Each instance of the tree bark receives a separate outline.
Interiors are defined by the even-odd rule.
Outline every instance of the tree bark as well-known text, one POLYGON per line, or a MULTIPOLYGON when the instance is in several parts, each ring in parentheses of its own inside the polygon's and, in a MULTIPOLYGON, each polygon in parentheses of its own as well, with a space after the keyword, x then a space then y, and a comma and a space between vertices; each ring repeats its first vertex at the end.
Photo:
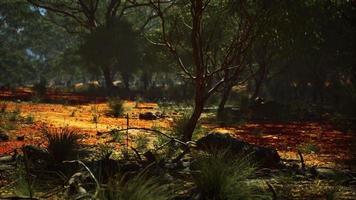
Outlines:
POLYGON ((111 71, 107 68, 102 68, 103 73, 105 81, 106 88, 109 90, 113 89, 114 85, 113 84, 113 80, 111 71))
POLYGON ((191 141, 192 139, 193 134, 196 127, 196 125, 203 111, 204 106, 204 102, 205 103, 203 99, 198 98, 199 100, 196 99, 194 109, 192 115, 189 120, 185 127, 184 134, 182 139, 184 142, 191 141))
POLYGON ((258 77, 255 78, 255 89, 253 94, 251 98, 253 100, 255 100, 258 96, 262 86, 263 81, 264 81, 267 74, 267 68, 265 63, 263 62, 264 63, 260 63, 259 66, 260 67, 257 75, 258 77))
POLYGON ((219 105, 218 104, 217 116, 219 119, 222 115, 223 117, 223 114, 225 107, 227 101, 230 95, 233 85, 231 84, 227 84, 224 89, 223 91, 219 105))

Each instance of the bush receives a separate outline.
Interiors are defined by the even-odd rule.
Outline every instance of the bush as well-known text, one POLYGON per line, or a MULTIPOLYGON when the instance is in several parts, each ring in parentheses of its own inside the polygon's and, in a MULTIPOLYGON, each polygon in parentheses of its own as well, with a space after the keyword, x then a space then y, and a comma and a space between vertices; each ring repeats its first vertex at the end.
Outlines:
POLYGON ((317 153, 321 150, 320 149, 316 144, 310 143, 304 143, 306 144, 302 144, 297 147, 297 148, 300 152, 306 154, 317 153))
POLYGON ((109 113, 111 115, 115 117, 118 117, 123 114, 124 110, 123 103, 125 102, 117 98, 110 98, 108 102, 108 106, 110 110, 109 113))
POLYGON ((62 161, 76 159, 80 147, 79 140, 81 138, 75 131, 68 129, 70 128, 64 127, 66 128, 43 128, 42 131, 43 133, 46 137, 48 143, 47 148, 47 150, 51 156, 56 162, 61 163, 62 161))
POLYGON ((202 195, 203 199, 220 200, 250 199, 254 199, 258 196, 255 189, 249 184, 246 181, 250 176, 254 174, 255 170, 248 157, 244 157, 240 159, 234 160, 228 158, 226 151, 215 152, 211 154, 204 155, 200 158, 198 158, 196 165, 197 172, 193 174, 194 181, 200 194, 202 195))
POLYGON ((149 138, 143 133, 139 133, 135 138, 135 142, 137 150, 142 152, 146 150, 149 142, 149 138))
POLYGON ((121 178, 116 177, 111 180, 108 185, 108 189, 104 191, 100 199, 115 200, 170 200, 175 197, 174 192, 170 189, 168 184, 160 183, 157 179, 146 176, 142 174, 139 174, 128 180, 126 176, 122 176, 121 178))

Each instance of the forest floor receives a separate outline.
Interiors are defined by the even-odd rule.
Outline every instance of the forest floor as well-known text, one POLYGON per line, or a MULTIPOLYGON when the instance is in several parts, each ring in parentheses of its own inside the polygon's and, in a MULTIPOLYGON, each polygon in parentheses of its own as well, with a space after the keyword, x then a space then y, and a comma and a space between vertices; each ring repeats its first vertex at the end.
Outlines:
MULTIPOLYGON (((346 133, 335 129, 332 125, 322 122, 310 122, 306 121, 302 122, 247 122, 240 125, 225 125, 223 126, 213 123, 203 121, 203 126, 206 132, 216 131, 229 134, 247 142, 263 146, 271 147, 277 149, 282 158, 287 159, 299 159, 297 152, 298 149, 306 149, 308 152, 304 157, 306 164, 325 167, 342 168, 350 168, 354 167, 349 163, 355 143, 355 133, 348 132, 346 133)), ((20 124, 13 130, 9 131, 10 141, 5 141, 0 143, 0 155, 9 153, 25 144, 43 144, 43 136, 40 131, 43 126, 68 127, 73 128, 83 135, 83 142, 86 144, 97 144, 109 142, 109 138, 96 134, 99 132, 109 131, 113 129, 122 129, 127 127, 127 120, 125 116, 116 118, 107 115, 109 109, 106 103, 85 103, 73 105, 69 104, 54 104, 23 102, 4 101, 8 110, 20 110, 23 117, 30 116, 34 118, 33 124, 20 124), (25 140, 19 142, 16 138, 20 136, 24 136, 25 140)), ((124 103, 125 111, 129 116, 129 127, 152 128, 159 128, 162 130, 168 130, 174 118, 180 111, 174 109, 170 110, 165 110, 167 117, 155 120, 142 120, 138 119, 138 114, 146 112, 158 113, 162 111, 156 103, 138 103, 130 101, 124 103)))
MULTIPOLYGON (((6 133, 10 136, 8 141, 0 141, 0 157, 13 153, 17 149, 25 145, 30 144, 45 146, 45 138, 41 128, 50 126, 57 127, 68 127, 75 130, 82 136, 82 143, 90 147, 97 147, 101 144, 107 144, 119 150, 123 144, 117 143, 110 134, 102 134, 111 130, 127 128, 127 122, 132 127, 157 129, 164 132, 169 132, 175 118, 189 112, 184 108, 177 106, 160 107, 156 102, 143 102, 125 101, 123 106, 125 115, 116 118, 107 114, 109 109, 105 98, 96 98, 68 93, 63 95, 52 93, 47 100, 57 103, 42 103, 30 102, 32 93, 23 89, 16 97, 10 92, 0 92, 0 106, 6 107, 7 112, 18 111, 24 119, 31 118, 30 123, 18 123, 6 133), (139 120, 139 113, 151 112, 164 117, 153 120, 139 120)), ((277 150, 282 159, 295 161, 299 163, 300 158, 297 152, 302 151, 305 162, 308 167, 318 167, 342 170, 355 171, 356 167, 353 159, 356 142, 356 133, 339 131, 329 123, 321 121, 257 122, 247 122, 231 125, 222 125, 217 123, 212 113, 204 113, 202 117, 202 129, 195 139, 201 137, 210 132, 217 132, 229 134, 234 137, 250 143, 273 148, 277 150)), ((298 191, 310 191, 306 193, 298 192, 299 199, 305 199, 303 195, 310 195, 314 193, 325 193, 325 191, 334 191, 334 182, 316 180, 312 181, 303 179, 294 183, 294 189, 298 191)), ((353 199, 356 194, 353 187, 346 187, 342 190, 346 199, 353 199)), ((129 131, 133 143, 136 135, 140 131, 129 131)), ((7 185, 7 181, 0 179, 0 185, 7 185)), ((156 135, 146 135, 153 139, 156 135)))

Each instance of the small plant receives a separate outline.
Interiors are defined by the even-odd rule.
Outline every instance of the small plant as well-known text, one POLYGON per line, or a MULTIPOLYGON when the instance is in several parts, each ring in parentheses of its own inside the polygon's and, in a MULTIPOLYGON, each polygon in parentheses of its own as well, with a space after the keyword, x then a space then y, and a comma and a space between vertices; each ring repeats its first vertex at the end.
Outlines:
POLYGON ((73 110, 70 115, 71 117, 75 117, 76 113, 77 110, 73 110))
POLYGON ((30 115, 26 116, 24 120, 26 124, 30 124, 34 123, 34 117, 31 113, 30 115))
POLYGON ((193 175, 195 183, 200 193, 204 199, 224 200, 247 199, 256 199, 256 196, 259 196, 251 185, 246 183, 246 181, 250 176, 254 174, 255 170, 248 157, 244 157, 237 160, 229 159, 227 155, 227 151, 217 151, 213 153, 205 155, 198 159, 196 166, 197 172, 193 175))
POLYGON ((47 149, 49 153, 56 162, 61 163, 62 161, 74 159, 77 157, 77 154, 80 147, 79 140, 81 138, 74 130, 70 130, 68 127, 60 128, 49 128, 47 127, 42 129, 42 132, 45 136, 48 142, 47 149))
POLYGON ((320 148, 316 145, 312 143, 304 143, 306 144, 302 144, 297 147, 297 151, 298 150, 302 153, 306 154, 317 153, 320 151, 320 148))
POLYGON ((7 108, 7 104, 2 102, 0 104, 0 113, 6 113, 7 108))
POLYGON ((107 190, 103 191, 101 199, 105 199, 110 200, 112 199, 119 200, 171 200, 176 196, 168 184, 161 183, 157 179, 150 177, 145 176, 143 173, 141 173, 128 180, 128 176, 116 177, 109 182, 107 190))
POLYGON ((14 122, 18 120, 19 120, 21 112, 17 107, 15 110, 9 113, 8 114, 8 120, 12 122, 14 122))
POLYGON ((143 102, 143 98, 139 96, 137 98, 136 96, 135 104, 135 108, 138 108, 141 103, 143 102))
POLYGON ((136 146, 137 150, 141 151, 142 152, 146 150, 147 148, 148 142, 149 144, 149 139, 146 137, 148 136, 142 133, 140 133, 136 136, 135 140, 136 138, 135 142, 136 140, 136 146))
POLYGON ((109 109, 109 114, 115 117, 118 117, 122 115, 124 111, 123 103, 124 103, 123 101, 117 98, 110 98, 108 102, 108 106, 110 110, 109 109))
MULTIPOLYGON (((190 113, 186 113, 182 116, 174 119, 174 121, 172 125, 172 131, 173 135, 179 138, 180 138, 184 135, 184 131, 185 127, 186 126, 188 122, 190 117, 190 113)), ((199 126, 199 124, 196 125, 199 126)))
POLYGON ((16 174, 16 181, 14 186, 14 190, 15 194, 21 196, 28 197, 32 198, 34 193, 33 189, 34 187, 32 180, 29 180, 30 175, 29 174, 28 175, 24 166, 21 166, 17 169, 16 174))
POLYGON ((99 118, 101 116, 95 113, 93 114, 92 115, 92 122, 96 124, 99 123, 99 118))
POLYGON ((116 129, 113 129, 110 131, 114 141, 121 144, 123 143, 125 139, 125 134, 124 136, 123 132, 121 132, 116 129))

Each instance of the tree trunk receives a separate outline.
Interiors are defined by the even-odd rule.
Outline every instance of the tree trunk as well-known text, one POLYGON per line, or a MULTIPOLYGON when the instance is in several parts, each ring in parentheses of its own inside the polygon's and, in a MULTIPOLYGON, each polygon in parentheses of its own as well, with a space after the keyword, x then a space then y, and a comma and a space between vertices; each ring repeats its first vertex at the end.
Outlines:
POLYGON ((203 111, 204 105, 204 101, 201 101, 197 102, 196 100, 195 105, 193 112, 193 113, 185 127, 184 134, 182 139, 184 140, 182 141, 188 142, 186 141, 191 141, 194 131, 196 127, 196 125, 203 111))
POLYGON ((267 73, 267 68, 265 63, 264 62, 260 62, 262 63, 259 63, 259 70, 257 76, 259 76, 255 78, 255 89, 253 94, 251 98, 253 102, 258 96, 262 86, 262 84, 266 77, 267 73))
POLYGON ((229 85, 226 85, 223 91, 223 93, 218 107, 217 114, 218 120, 222 115, 223 117, 223 114, 225 107, 227 101, 230 95, 232 88, 232 84, 227 84, 229 85))
POLYGON ((113 84, 112 74, 110 70, 107 68, 102 68, 103 73, 105 81, 106 88, 109 90, 113 89, 114 85, 113 84))

